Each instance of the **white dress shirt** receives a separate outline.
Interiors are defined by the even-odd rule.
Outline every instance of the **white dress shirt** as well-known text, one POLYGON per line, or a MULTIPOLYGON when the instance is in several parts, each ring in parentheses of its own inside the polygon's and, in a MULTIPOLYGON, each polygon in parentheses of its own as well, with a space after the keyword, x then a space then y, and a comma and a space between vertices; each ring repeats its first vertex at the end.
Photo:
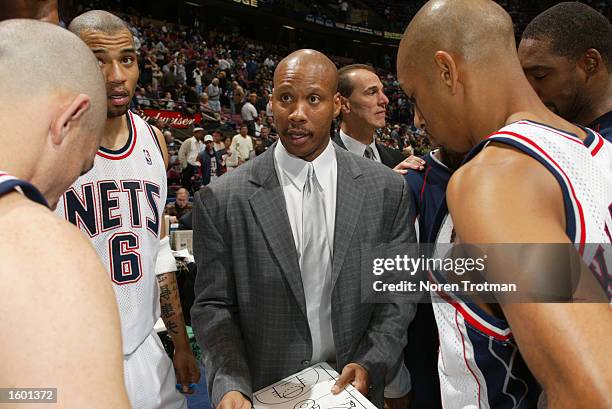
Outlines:
POLYGON ((251 102, 246 102, 241 109, 241 117, 243 121, 253 121, 258 115, 258 114, 257 110, 251 102))
POLYGON ((179 160, 183 169, 185 169, 188 165, 197 166, 201 166, 197 159, 200 152, 204 147, 202 143, 193 136, 184 141, 179 150, 178 154, 179 160))
MULTIPOLYGON (((274 154, 276 171, 285 199, 287 212, 296 248, 301 261, 303 253, 302 232, 302 192, 308 173, 308 162, 289 153, 279 141, 276 146, 274 154)), ((312 162, 317 180, 323 191, 323 196, 326 224, 325 229, 333 258, 333 246, 335 222, 337 175, 337 165, 335 149, 330 141, 324 151, 312 162)), ((329 283, 328 288, 320 288, 323 294, 329 293, 329 303, 322 303, 323 310, 314 311, 313 316, 318 316, 320 321, 321 325, 314 325, 310 315, 308 316, 313 346, 312 362, 334 362, 336 358, 335 346, 333 342, 333 334, 321 334, 318 328, 331 328, 331 280, 325 280, 329 283)), ((331 259, 328 273, 331 275, 331 259)), ((305 287, 304 291, 314 291, 305 287)))
MULTIPOLYGON (((339 133, 341 139, 347 150, 360 156, 365 158, 365 153, 366 145, 348 135, 341 129, 339 133)), ((381 162, 380 155, 376 146, 374 137, 372 137, 372 142, 368 145, 372 148, 374 156, 374 160, 380 163, 381 162)))

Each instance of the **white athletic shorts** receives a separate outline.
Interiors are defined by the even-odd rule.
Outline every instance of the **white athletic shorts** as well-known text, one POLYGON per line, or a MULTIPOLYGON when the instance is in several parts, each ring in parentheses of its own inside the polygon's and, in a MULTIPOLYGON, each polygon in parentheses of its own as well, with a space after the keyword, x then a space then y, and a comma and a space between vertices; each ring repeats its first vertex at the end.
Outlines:
POLYGON ((173 365, 166 353, 157 334, 153 330, 138 348, 131 355, 124 355, 124 379, 129 399, 133 409, 187 409, 186 398, 176 390, 176 380, 173 365))

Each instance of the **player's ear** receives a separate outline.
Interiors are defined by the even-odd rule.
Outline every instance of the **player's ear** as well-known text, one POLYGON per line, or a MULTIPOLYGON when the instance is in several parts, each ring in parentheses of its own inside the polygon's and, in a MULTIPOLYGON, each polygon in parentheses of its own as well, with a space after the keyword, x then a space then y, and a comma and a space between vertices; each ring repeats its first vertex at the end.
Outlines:
POLYGON ((334 117, 336 117, 341 113, 339 112, 345 113, 349 113, 350 111, 350 104, 347 98, 342 97, 340 93, 338 91, 334 96, 334 117))
POLYGON ((595 75, 603 66, 603 60, 601 55, 597 49, 590 48, 581 56, 577 62, 577 64, 588 77, 595 75))
POLYGON ((436 51, 434 58, 435 62, 438 68, 439 77, 443 84, 445 84, 450 90, 453 96, 456 92, 458 80, 458 72, 457 67, 454 60, 450 54, 444 51, 436 51))
POLYGON ((68 104, 63 106, 58 112, 51 125, 50 134, 52 142, 57 145, 61 144, 62 142, 72 129, 78 126, 79 122, 90 107, 90 97, 84 94, 80 94, 75 97, 68 104))
POLYGON ((351 109, 350 108, 350 103, 349 99, 342 96, 338 93, 336 94, 338 95, 340 102, 340 112, 344 114, 346 114, 350 113, 351 109))

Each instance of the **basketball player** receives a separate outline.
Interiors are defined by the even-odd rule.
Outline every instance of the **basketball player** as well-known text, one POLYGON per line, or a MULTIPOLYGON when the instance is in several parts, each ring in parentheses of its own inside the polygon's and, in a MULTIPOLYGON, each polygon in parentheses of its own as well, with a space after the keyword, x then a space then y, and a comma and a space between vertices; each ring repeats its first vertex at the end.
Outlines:
POLYGON ((87 44, 97 58, 106 80, 107 102, 107 118, 101 144, 95 158, 93 170, 79 179, 64 193, 56 212, 77 226, 90 237, 109 273, 118 302, 122 327, 125 377, 128 395, 133 406, 139 408, 185 408, 185 398, 175 390, 176 381, 172 366, 153 327, 159 316, 161 303, 161 315, 175 346, 174 363, 178 380, 183 392, 190 392, 189 385, 197 383, 199 375, 185 331, 174 272, 176 268, 166 237, 160 241, 161 224, 167 189, 166 172, 167 154, 162 133, 152 128, 142 119, 128 110, 139 74, 132 34, 122 19, 103 11, 90 11, 75 18, 68 27, 87 44))
MULTIPOLYGON (((449 215, 444 220, 437 242, 450 242, 452 237, 463 243, 575 243, 582 253, 585 243, 604 243, 609 248, 612 223, 609 207, 612 200, 612 147, 593 131, 572 125, 548 110, 535 93, 523 73, 516 53, 512 20, 500 6, 489 0, 433 0, 424 5, 406 29, 399 50, 397 68, 401 86, 414 103, 434 142, 460 153, 469 153, 463 166, 452 175, 447 191, 449 215)), ((607 304, 573 304, 519 303, 499 305, 467 302, 449 293, 440 293, 434 308, 441 340, 439 365, 442 400, 444 408, 534 408, 542 386, 551 408, 612 408, 609 336, 612 332, 612 314, 607 304)), ((539 279, 554 283, 556 271, 544 264, 536 266, 539 279)), ((503 265, 492 271, 511 282, 516 275, 527 275, 503 265)), ((590 266, 592 255, 584 253, 584 263, 590 266)), ((534 255, 528 247, 526 257, 534 255)))
POLYGON ((587 5, 579 2, 568 2, 558 4, 545 11, 532 20, 523 33, 519 48, 519 58, 529 81, 545 104, 553 111, 567 120, 593 129, 612 142, 612 25, 608 19, 587 5))
MULTIPOLYGON (((30 20, 8 20, 0 23, 0 122, 2 129, 0 136, 0 262, 0 309, 4 331, 0 341, 0 383, 3 387, 38 388, 57 387, 57 402, 64 408, 130 408, 122 378, 121 342, 116 304, 104 270, 90 244, 76 228, 54 216, 48 207, 54 207, 63 191, 81 174, 91 168, 104 124, 105 112, 104 84, 95 60, 85 45, 74 35, 53 25, 30 20)), ((11 408, 10 396, 5 394, 3 400, 11 408)))

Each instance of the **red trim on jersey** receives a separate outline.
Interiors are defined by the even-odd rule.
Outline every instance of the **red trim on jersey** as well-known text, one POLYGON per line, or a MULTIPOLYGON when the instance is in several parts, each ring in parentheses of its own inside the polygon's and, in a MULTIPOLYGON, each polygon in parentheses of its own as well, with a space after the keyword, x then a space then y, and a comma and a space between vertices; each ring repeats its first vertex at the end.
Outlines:
POLYGON ((512 338, 512 333, 505 335, 497 332, 483 325, 475 318, 470 314, 473 314, 462 307, 461 304, 452 299, 449 295, 441 291, 436 291, 437 294, 444 300, 455 308, 463 317, 470 325, 479 331, 500 341, 507 341, 512 338))
POLYGON ((427 179, 430 169, 431 171, 432 166, 430 165, 429 165, 426 170, 424 177, 424 181, 422 186, 420 194, 420 199, 422 203, 424 191, 427 184, 427 179))
POLYGON ((128 111, 130 122, 129 126, 131 126, 132 132, 132 142, 130 147, 127 152, 120 156, 112 156, 104 153, 98 150, 97 155, 98 155, 106 159, 113 160, 119 160, 127 158, 131 154, 134 149, 136 145, 137 135, 137 131, 134 120, 130 111, 128 111))
POLYGON ((581 204, 578 199, 571 181, 563 169, 559 166, 555 160, 548 155, 540 146, 530 139, 514 132, 506 131, 501 131, 489 136, 491 137, 497 135, 509 135, 524 141, 535 148, 551 162, 555 165, 565 178, 576 204, 578 210, 581 229, 580 235, 579 250, 580 255, 583 256, 586 239, 586 229, 584 213, 581 204))
POLYGON ((462 332, 459 325, 458 320, 458 316, 457 311, 456 309, 455 316, 455 320, 456 326, 461 336, 463 352, 464 361, 468 369, 472 375, 474 379, 475 379, 478 386, 478 408, 480 408, 481 386, 475 374, 469 365, 467 359, 465 347, 465 340, 462 332))
POLYGON ((584 146, 584 145, 583 141, 578 138, 577 136, 571 137, 558 131, 553 128, 536 124, 532 122, 520 121, 519 124, 534 126, 554 133, 563 137, 569 140, 584 146))
POLYGON ((596 147, 592 150, 591 154, 593 157, 597 155, 597 154, 603 146, 604 144, 604 140, 598 133, 597 136, 599 139, 599 141, 596 147))

